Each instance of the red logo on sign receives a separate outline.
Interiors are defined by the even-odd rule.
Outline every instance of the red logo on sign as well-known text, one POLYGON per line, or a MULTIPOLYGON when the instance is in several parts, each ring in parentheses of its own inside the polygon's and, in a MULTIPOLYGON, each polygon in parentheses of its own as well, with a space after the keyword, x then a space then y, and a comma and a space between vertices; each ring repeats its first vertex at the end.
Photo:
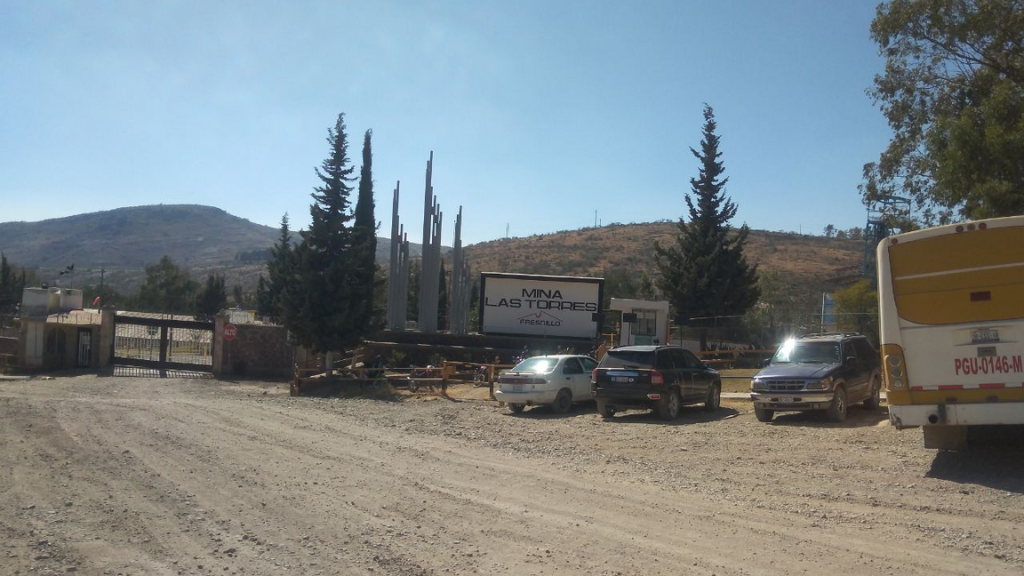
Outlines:
POLYGON ((233 340, 237 335, 237 329, 234 325, 228 324, 224 326, 224 340, 233 340))

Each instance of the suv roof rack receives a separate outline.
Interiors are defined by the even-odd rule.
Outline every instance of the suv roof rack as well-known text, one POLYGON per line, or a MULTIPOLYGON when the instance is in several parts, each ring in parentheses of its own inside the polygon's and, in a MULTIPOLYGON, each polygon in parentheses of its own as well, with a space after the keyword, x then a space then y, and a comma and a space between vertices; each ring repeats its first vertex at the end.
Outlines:
POLYGON ((816 333, 808 333, 798 336, 798 338, 832 337, 848 337, 861 336, 861 334, 852 332, 818 332, 816 333))

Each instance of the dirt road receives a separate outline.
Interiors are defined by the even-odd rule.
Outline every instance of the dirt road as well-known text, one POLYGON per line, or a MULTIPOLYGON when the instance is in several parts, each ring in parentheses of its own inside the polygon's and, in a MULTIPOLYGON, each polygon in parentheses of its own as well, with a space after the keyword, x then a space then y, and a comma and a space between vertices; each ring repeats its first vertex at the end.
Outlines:
POLYGON ((0 384, 0 574, 472 574, 929 575, 1020 575, 1024 567, 1024 450, 1005 444, 962 455, 923 450, 919 431, 895 432, 881 413, 852 408, 849 421, 839 427, 807 415, 782 415, 772 425, 758 424, 746 403, 735 401, 713 416, 691 407, 672 425, 635 411, 605 422, 587 408, 562 417, 535 409, 516 417, 482 401, 288 398, 282 385, 82 376, 0 384))

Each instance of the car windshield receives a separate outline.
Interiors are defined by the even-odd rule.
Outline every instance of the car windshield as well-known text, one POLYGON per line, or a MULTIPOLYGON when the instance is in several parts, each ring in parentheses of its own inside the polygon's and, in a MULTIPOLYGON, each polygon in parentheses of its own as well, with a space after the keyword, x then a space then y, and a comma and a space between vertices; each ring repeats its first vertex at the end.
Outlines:
POLYGON ((600 368, 648 368, 654 365, 654 351, 624 350, 609 350, 600 362, 600 368))
POLYGON ((545 374, 553 371, 558 362, 557 358, 534 357, 524 360, 515 366, 510 372, 526 373, 545 374))
POLYGON ((772 364, 781 363, 839 363, 840 347, 838 342, 799 342, 790 340, 781 346, 772 359, 772 364))

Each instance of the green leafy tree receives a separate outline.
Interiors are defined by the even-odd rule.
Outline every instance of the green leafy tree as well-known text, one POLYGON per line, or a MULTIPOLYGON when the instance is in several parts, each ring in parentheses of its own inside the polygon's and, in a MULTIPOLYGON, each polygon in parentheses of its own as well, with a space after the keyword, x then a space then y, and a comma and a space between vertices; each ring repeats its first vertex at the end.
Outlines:
POLYGON ((814 306, 813 299, 807 300, 808 293, 803 293, 794 286, 785 284, 781 273, 776 270, 760 270, 758 276, 758 284, 760 295, 758 303, 744 316, 743 321, 751 339, 757 343, 759 348, 766 348, 774 346, 789 336, 806 331, 806 326, 812 318, 805 313, 814 306))
POLYGON ((838 328, 842 331, 853 331, 868 335, 874 342, 878 342, 878 299, 877 292, 872 288, 870 279, 862 279, 844 290, 840 290, 834 293, 835 306, 838 322, 838 328))
POLYGON ((224 276, 220 275, 209 274, 205 286, 199 290, 196 300, 195 309, 195 314, 197 318, 204 320, 210 320, 221 311, 227 308, 227 296, 224 276))
POLYGON ((255 303, 252 293, 246 293, 241 285, 234 285, 232 291, 232 295, 233 305, 239 308, 248 310, 253 308, 255 303))
POLYGON ((376 280, 377 268, 375 260, 376 250, 376 226, 372 170, 372 148, 371 144, 372 130, 367 130, 364 135, 358 194, 354 215, 353 231, 354 235, 353 259, 356 263, 354 285, 359 292, 354 303, 357 324, 376 328, 380 327, 375 323, 374 304, 374 293, 377 285, 376 280))
POLYGON ((169 256, 164 255, 158 263, 145 268, 146 278, 140 290, 137 303, 139 308, 143 311, 147 311, 167 313, 186 314, 192 311, 194 298, 199 288, 199 283, 192 279, 188 271, 180 268, 169 256))
POLYGON ((756 266, 748 265, 743 250, 749 231, 745 224, 735 233, 730 233, 729 222, 735 215, 737 207, 723 192, 729 178, 722 178, 724 167, 719 150, 720 138, 715 132, 716 124, 712 107, 705 104, 703 134, 700 151, 689 149, 700 163, 699 176, 690 180, 693 197, 685 195, 690 220, 680 217, 675 244, 665 247, 655 244, 656 263, 661 275, 659 286, 674 308, 677 316, 688 319, 688 323, 699 328, 701 349, 707 350, 707 328, 720 325, 723 317, 743 314, 757 302, 759 295, 756 266))
MULTIPOLYGON (((879 5, 870 33, 886 60, 885 73, 877 76, 869 93, 877 101, 895 134, 877 162, 865 165, 862 192, 866 202, 894 195, 911 199, 922 224, 929 225, 964 218, 973 219, 1024 213, 1024 84, 1024 0, 892 0, 879 5)), ((896 226, 907 228, 908 222, 895 222, 896 226)))
POLYGON ((657 296, 655 284, 648 274, 646 270, 641 272, 637 295, 640 299, 651 300, 655 299, 657 296))
POLYGON ((334 127, 327 131, 330 154, 315 172, 322 183, 314 189, 310 211, 312 221, 309 229, 300 233, 302 240, 295 250, 293 280, 284 284, 284 323, 299 343, 315 352, 328 354, 355 346, 369 327, 358 319, 365 292, 358 280, 364 277, 358 261, 354 257, 350 204, 351 186, 353 167, 349 165, 347 137, 343 114, 339 114, 334 127))

